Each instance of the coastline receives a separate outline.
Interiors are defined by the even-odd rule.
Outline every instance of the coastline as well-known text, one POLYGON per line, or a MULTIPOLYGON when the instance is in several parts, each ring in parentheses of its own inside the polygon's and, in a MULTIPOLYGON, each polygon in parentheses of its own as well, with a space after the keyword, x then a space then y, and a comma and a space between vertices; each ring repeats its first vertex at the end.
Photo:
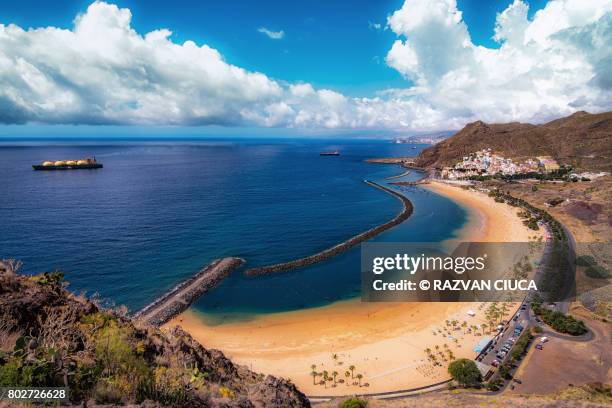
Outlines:
MULTIPOLYGON (((231 323, 209 327, 196 312, 189 310, 172 320, 166 327, 179 325, 206 346, 220 349, 230 358, 257 371, 289 378, 308 395, 338 395, 385 392, 422 386, 448 379, 446 367, 433 367, 427 360, 424 350, 448 343, 455 356, 473 358, 475 354, 472 349, 482 337, 465 332, 457 333, 457 344, 444 339, 440 331, 445 325, 445 320, 454 319, 476 325, 484 321, 484 304, 462 303, 362 303, 357 298, 317 308, 259 316, 252 321, 231 323), (341 384, 335 388, 314 385, 310 367, 314 364, 317 371, 339 372, 342 376, 348 366, 354 365, 369 387, 341 384), (476 310, 476 316, 468 317, 467 310, 476 310), (338 361, 331 358, 337 353, 338 361)), ((468 222, 450 240, 498 242, 526 241, 535 233, 527 229, 516 215, 516 209, 505 204, 497 203, 486 195, 437 182, 433 182, 423 187, 453 200, 468 211, 468 222)))

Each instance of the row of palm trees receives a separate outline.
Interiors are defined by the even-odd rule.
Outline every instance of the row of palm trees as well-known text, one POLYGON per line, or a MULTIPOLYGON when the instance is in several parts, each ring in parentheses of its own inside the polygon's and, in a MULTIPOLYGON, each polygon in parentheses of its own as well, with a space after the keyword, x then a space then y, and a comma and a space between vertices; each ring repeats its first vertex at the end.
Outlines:
POLYGON ((477 333, 479 329, 480 331, 481 329, 483 336, 486 332, 486 328, 492 326, 485 323, 480 324, 480 326, 476 325, 468 325, 467 321, 463 321, 459 326, 459 322, 456 320, 446 320, 446 326, 448 327, 452 326, 453 330, 459 327, 463 328, 464 330, 467 328, 472 332, 477 333))
MULTIPOLYGON (((316 364, 312 364, 311 367, 312 370, 310 374, 313 378, 313 385, 323 385, 326 389, 329 382, 334 389, 339 384, 345 384, 348 386, 352 384, 349 381, 349 376, 351 380, 355 379, 358 381, 353 381, 352 385, 365 386, 369 386, 369 383, 362 384, 363 375, 359 373, 355 374, 355 366, 351 365, 344 373, 345 379, 339 378, 339 372, 334 370, 330 373, 326 370, 319 372, 316 371, 316 364), (317 380, 320 376, 321 380, 317 380)), ((337 358, 333 359, 337 361, 337 358)))
POLYGON ((436 360, 438 359, 437 355, 439 355, 443 361, 452 361, 456 359, 455 355, 445 342, 443 346, 444 350, 440 352, 440 346, 438 345, 435 346, 435 354, 429 347, 424 350, 427 355, 429 360, 435 365, 442 365, 436 360), (446 357, 448 353, 448 358, 446 357))
POLYGON ((501 302, 501 306, 499 306, 498 302, 492 302, 489 306, 485 313, 485 317, 489 322, 491 328, 497 323, 498 325, 509 312, 509 306, 508 302, 501 302))

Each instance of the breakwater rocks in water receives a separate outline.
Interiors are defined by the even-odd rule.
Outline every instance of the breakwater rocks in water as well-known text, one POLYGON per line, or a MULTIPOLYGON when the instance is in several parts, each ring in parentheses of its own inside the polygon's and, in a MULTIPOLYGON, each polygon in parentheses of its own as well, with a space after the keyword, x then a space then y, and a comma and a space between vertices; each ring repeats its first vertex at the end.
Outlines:
POLYGON ((167 322, 180 313, 184 311, 196 300, 206 292, 220 283, 230 272, 244 264, 244 259, 228 257, 214 261, 202 269, 192 277, 176 286, 171 290, 148 305, 135 314, 134 318, 147 324, 158 326, 167 322))
POLYGON ((254 276, 281 272, 293 269, 312 265, 335 256, 391 228, 399 224, 409 218, 413 211, 413 206, 409 199, 397 192, 389 188, 374 182, 366 180, 367 184, 380 189, 392 195, 402 202, 404 208, 398 215, 389 221, 357 235, 343 242, 325 250, 309 256, 288 262, 267 266, 248 269, 245 274, 250 276, 254 276))

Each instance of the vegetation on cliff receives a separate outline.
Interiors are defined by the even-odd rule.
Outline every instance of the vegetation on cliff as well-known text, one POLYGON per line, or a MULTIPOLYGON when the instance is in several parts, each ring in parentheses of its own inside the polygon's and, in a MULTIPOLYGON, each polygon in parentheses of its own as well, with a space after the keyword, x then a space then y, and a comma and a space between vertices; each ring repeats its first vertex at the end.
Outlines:
POLYGON ((160 406, 253 407, 283 406, 290 407, 307 407, 310 402, 291 382, 255 373, 245 367, 235 365, 219 351, 205 349, 181 329, 175 328, 165 333, 154 327, 137 325, 127 317, 124 310, 105 310, 83 296, 76 296, 67 291, 62 272, 46 273, 34 276, 23 276, 16 273, 19 263, 2 261, 0 267, 0 386, 69 386, 71 402, 87 401, 89 406, 96 404, 139 404, 148 401, 160 406))

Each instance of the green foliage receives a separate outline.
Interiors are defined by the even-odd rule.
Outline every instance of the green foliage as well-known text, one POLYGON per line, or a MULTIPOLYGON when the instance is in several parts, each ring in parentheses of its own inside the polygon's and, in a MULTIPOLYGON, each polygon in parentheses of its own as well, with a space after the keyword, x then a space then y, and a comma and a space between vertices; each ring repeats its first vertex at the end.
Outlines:
POLYGON ((366 408, 368 404, 366 400, 356 397, 352 397, 342 402, 339 406, 339 408, 366 408))
POLYGON ((501 378, 498 378, 494 379, 493 381, 493 379, 488 382, 487 382, 486 386, 487 390, 492 391, 498 391, 501 387, 503 384, 503 380, 499 379, 501 378))
POLYGON ((581 266, 587 267, 597 265, 597 262, 593 256, 587 255, 583 255, 576 258, 576 265, 581 266))
POLYGON ((509 366, 506 364, 502 364, 499 368, 499 373, 502 378, 506 380, 510 380, 512 377, 509 366))
POLYGON ((454 361, 450 363, 448 367, 448 371, 452 378, 456 381, 461 385, 466 386, 476 386, 480 385, 482 378, 481 374, 473 360, 463 358, 454 361))
POLYGON ((520 336, 516 342, 513 348, 511 355, 513 359, 517 360, 522 357, 526 350, 533 337, 528 331, 524 331, 520 336))
POLYGON ((165 406, 188 406, 191 398, 186 389, 181 387, 171 387, 166 384, 160 384, 151 376, 149 376, 144 378, 140 381, 136 390, 136 394, 135 401, 139 404, 147 400, 157 401, 158 402, 165 406))
POLYGON ((586 269, 585 273, 588 277, 596 279, 606 279, 610 277, 610 275, 606 269, 600 265, 593 265, 586 269))
POLYGON ((532 303, 532 309, 543 321, 557 331, 563 333, 565 333, 576 336, 581 335, 587 332, 587 329, 583 321, 576 319, 572 316, 563 314, 562 312, 557 311, 553 311, 544 307, 537 303, 532 303))
POLYGON ((21 375, 21 365, 19 360, 15 359, 9 359, 6 363, 0 366, 0 386, 4 387, 11 386, 19 386, 30 385, 23 383, 21 375))
POLYGON ((48 285, 61 283, 64 279, 64 273, 61 271, 55 271, 51 273, 45 272, 41 274, 32 277, 31 279, 37 283, 41 285, 48 285))
POLYGON ((131 328, 119 326, 116 321, 110 321, 107 325, 98 331, 95 338, 95 352, 97 360, 101 363, 104 369, 104 374, 111 375, 130 373, 131 375, 142 376, 147 374, 148 368, 143 357, 138 355, 130 340, 132 333, 131 328))

